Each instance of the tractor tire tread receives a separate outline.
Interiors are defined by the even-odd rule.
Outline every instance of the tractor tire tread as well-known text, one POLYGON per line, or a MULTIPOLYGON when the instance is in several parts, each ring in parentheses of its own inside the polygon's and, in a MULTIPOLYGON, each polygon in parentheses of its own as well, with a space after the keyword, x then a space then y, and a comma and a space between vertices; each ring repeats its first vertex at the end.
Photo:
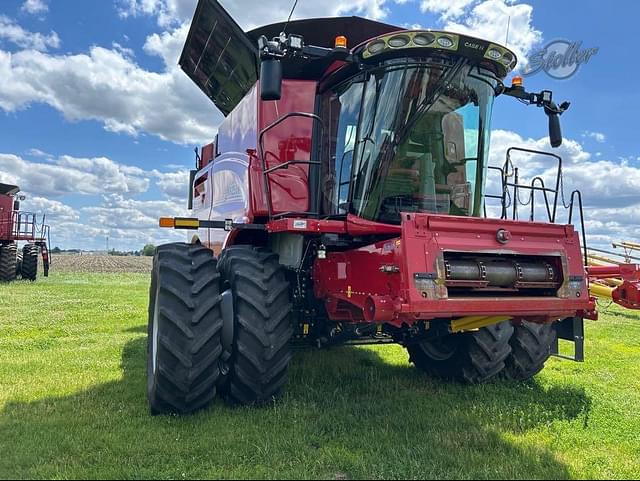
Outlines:
POLYGON ((212 402, 216 395, 216 386, 220 375, 219 364, 222 348, 220 337, 222 326, 221 302, 217 264, 212 251, 200 245, 176 243, 158 247, 155 257, 149 309, 148 372, 148 395, 152 414, 189 414, 204 408, 212 402), (153 316, 156 302, 160 303, 158 310, 158 327, 157 370, 153 373, 152 358, 153 316))
POLYGON ((434 377, 470 384, 480 384, 488 382, 498 377, 505 368, 505 363, 511 352, 510 340, 513 332, 513 327, 509 321, 482 328, 476 331, 455 334, 451 334, 455 349, 449 359, 438 360, 431 358, 419 343, 406 346, 409 353, 409 360, 419 369, 434 377))
POLYGON ((545 364, 551 355, 551 348, 555 340, 556 332, 552 324, 541 324, 529 322, 523 322, 519 325, 516 325, 510 341, 511 349, 511 353, 506 362, 506 368, 503 373, 506 379, 514 381, 526 381, 532 378, 544 369, 545 364))
POLYGON ((11 282, 16 280, 17 276, 17 247, 15 243, 0 245, 0 282, 11 282))
POLYGON ((279 263, 278 256, 265 249, 248 246, 233 246, 222 251, 219 262, 220 272, 234 294, 235 331, 233 351, 230 361, 229 379, 225 389, 229 401, 234 404, 249 405, 265 403, 279 396, 286 381, 288 368, 292 357, 290 342, 293 334, 289 285, 285 277, 284 269, 279 263))
POLYGON ((32 281, 37 281, 38 267, 39 246, 32 244, 28 244, 23 247, 22 254, 23 254, 22 258, 21 275, 22 279, 32 281))

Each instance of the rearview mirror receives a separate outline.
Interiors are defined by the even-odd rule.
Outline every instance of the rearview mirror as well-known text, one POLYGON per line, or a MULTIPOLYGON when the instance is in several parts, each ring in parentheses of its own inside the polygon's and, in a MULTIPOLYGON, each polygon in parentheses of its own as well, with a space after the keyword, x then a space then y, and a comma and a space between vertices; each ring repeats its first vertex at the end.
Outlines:
POLYGON ((282 73, 282 67, 280 59, 270 58, 261 60, 260 73, 260 83, 261 99, 265 101, 281 100, 282 73))
POLYGON ((558 113, 547 113, 549 120, 549 137, 552 148, 558 148, 563 142, 559 116, 558 113))

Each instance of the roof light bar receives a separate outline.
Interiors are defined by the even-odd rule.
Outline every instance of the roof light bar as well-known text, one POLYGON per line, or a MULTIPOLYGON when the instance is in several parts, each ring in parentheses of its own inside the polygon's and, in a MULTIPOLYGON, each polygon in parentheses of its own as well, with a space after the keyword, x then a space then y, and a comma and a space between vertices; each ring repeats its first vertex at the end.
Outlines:
POLYGON ((356 51, 366 61, 378 55, 404 49, 424 48, 448 52, 454 52, 464 56, 492 62, 498 66, 505 76, 515 67, 517 62, 515 54, 506 48, 491 42, 454 33, 434 31, 405 31, 388 34, 373 39, 359 47, 356 51))

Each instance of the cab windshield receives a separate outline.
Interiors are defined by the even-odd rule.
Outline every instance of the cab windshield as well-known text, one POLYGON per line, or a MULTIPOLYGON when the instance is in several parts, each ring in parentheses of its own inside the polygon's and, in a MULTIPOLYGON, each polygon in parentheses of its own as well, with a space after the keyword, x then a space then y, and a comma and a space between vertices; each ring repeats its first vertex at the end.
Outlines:
POLYGON ((413 61, 407 58, 391 60, 381 67, 356 77, 325 94, 323 98, 322 112, 330 135, 325 145, 323 158, 328 159, 323 168, 325 211, 332 214, 352 213, 366 219, 385 223, 398 224, 401 212, 423 212, 470 216, 481 216, 490 132, 489 124, 496 83, 493 75, 467 63, 464 58, 448 65, 413 61))

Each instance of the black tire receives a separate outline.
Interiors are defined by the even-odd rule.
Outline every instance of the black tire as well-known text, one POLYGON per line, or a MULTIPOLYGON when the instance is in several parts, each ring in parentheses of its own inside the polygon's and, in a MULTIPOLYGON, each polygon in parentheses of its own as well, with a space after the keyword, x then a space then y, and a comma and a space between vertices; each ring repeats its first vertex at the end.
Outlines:
POLYGON ((0 245, 0 282, 11 282, 16 280, 17 276, 17 247, 15 243, 0 245))
POLYGON ((519 325, 516 325, 510 342, 512 351, 506 362, 506 367, 504 371, 505 378, 514 381, 525 381, 530 379, 543 370, 546 362, 551 357, 551 348, 555 340, 556 332, 552 324, 540 324, 528 322, 523 322, 519 325))
POLYGON ((219 275, 212 251, 198 244, 171 244, 158 247, 154 259, 150 294, 147 366, 147 392, 151 414, 163 414, 167 413, 188 414, 206 407, 216 396, 216 386, 219 376, 219 360, 222 350, 220 335, 222 324, 219 287, 219 275))
POLYGON ((38 272, 38 264, 39 246, 32 244, 28 244, 23 247, 22 256, 21 275, 22 279, 32 281, 36 281, 38 272))
POLYGON ((224 289, 230 289, 233 297, 234 311, 234 329, 232 353, 225 370, 228 372, 221 387, 229 401, 234 404, 247 405, 260 404, 278 398, 287 380, 287 373, 292 354, 290 342, 293 334, 289 285, 285 277, 285 269, 279 264, 278 256, 267 250, 248 246, 235 246, 226 249, 220 254, 219 265, 224 289))
POLYGON ((471 384, 478 384, 487 382, 497 377, 505 369, 505 361, 511 352, 510 340, 514 329, 510 322, 504 322, 474 331, 456 334, 451 334, 444 337, 428 340, 407 346, 411 362, 418 368, 435 377, 471 384))
POLYGON ((16 273, 16 278, 20 278, 22 274, 22 264, 23 256, 22 252, 18 252, 17 254, 16 273))

